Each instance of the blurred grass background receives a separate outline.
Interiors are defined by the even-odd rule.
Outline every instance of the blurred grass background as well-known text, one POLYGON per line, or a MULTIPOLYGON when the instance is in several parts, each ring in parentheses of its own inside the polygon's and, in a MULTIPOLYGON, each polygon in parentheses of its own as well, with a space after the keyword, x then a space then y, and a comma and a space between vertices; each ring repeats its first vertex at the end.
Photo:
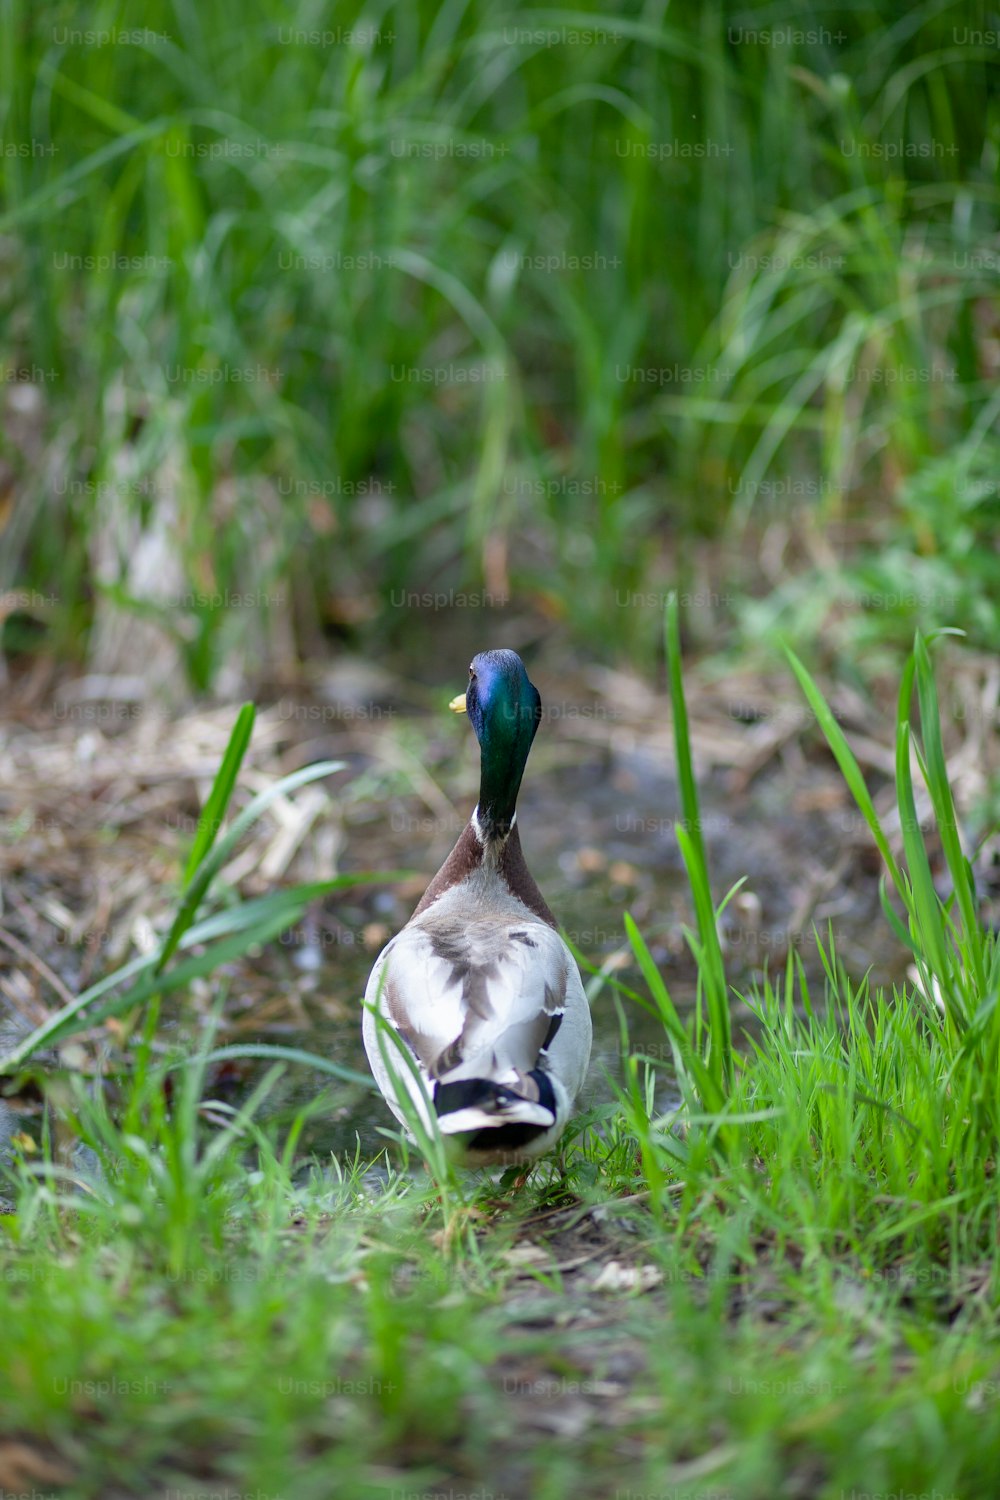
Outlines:
POLYGON ((956 3, 830 5, 790 18, 783 7, 679 3, 543 10, 511 3, 279 4, 271 0, 77 5, 3 0, 2 120, 0 561, 8 648, 29 646, 41 625, 48 651, 101 668, 127 657, 133 621, 172 643, 192 689, 218 686, 223 668, 282 671, 334 639, 368 652, 413 647, 428 620, 411 594, 521 602, 603 659, 651 660, 662 610, 626 607, 677 578, 701 584, 709 618, 748 643, 782 632, 847 653, 957 622, 982 646, 1000 643, 1000 389, 997 44, 986 8, 956 3))

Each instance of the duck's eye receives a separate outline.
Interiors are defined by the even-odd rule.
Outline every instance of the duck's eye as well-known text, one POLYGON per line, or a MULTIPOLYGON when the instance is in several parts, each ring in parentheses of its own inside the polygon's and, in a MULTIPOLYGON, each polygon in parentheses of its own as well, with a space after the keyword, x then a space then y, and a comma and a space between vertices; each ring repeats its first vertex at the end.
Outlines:
POLYGON ((470 680, 474 680, 476 677, 476 673, 474 667, 470 665, 469 670, 469 674, 470 680))

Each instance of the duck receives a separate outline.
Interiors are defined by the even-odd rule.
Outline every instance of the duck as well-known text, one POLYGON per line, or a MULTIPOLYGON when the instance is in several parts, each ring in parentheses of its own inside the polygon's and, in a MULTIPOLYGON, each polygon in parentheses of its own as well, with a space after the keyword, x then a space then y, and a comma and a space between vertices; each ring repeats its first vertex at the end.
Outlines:
POLYGON ((591 1012, 578 967, 527 865, 521 845, 516 803, 529 752, 542 717, 542 700, 516 651, 496 648, 473 657, 466 691, 448 705, 469 718, 481 749, 479 799, 452 850, 427 887, 410 919, 378 955, 364 993, 363 1039, 371 1071, 388 1107, 405 1128, 413 1111, 425 1129, 440 1131, 450 1161, 467 1168, 529 1164, 552 1148, 562 1134, 588 1071, 592 1042, 591 1012))

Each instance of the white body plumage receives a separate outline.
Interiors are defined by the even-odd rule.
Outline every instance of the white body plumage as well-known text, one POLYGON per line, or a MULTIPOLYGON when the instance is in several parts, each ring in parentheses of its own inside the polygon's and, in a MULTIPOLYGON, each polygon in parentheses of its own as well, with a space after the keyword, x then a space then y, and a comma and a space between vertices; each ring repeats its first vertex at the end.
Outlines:
POLYGON ((475 871, 412 920, 382 951, 372 971, 365 994, 364 1042, 372 1072, 392 1112, 405 1125, 405 1112, 398 1103, 401 1090, 426 1127, 429 1123, 427 1101, 447 1085, 483 1079, 510 1091, 514 1097, 467 1103, 437 1115, 437 1126, 448 1139, 452 1156, 469 1165, 495 1165, 532 1159, 550 1149, 561 1134, 588 1069, 592 1035, 590 1009, 574 959, 559 934, 499 882, 499 877, 487 867, 475 871), (392 1039, 381 1035, 372 1006, 399 1035, 420 1069, 421 1089, 392 1039), (487 1145, 499 1126, 535 1126, 530 1139, 516 1144, 487 1145), (531 1074, 538 1069, 549 1080, 554 1100, 546 1101, 531 1074))

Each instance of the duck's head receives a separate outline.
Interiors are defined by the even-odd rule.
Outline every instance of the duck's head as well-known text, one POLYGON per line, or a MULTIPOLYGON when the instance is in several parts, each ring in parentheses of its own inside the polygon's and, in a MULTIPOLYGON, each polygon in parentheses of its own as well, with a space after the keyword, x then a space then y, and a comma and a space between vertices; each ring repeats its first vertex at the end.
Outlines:
POLYGON ((455 712, 468 712, 481 749, 481 783, 477 810, 479 830, 487 841, 506 838, 514 821, 516 800, 530 748, 541 717, 541 698, 529 679, 520 657, 513 650, 501 649, 479 653, 470 664, 467 693, 453 700, 450 706, 455 712))

